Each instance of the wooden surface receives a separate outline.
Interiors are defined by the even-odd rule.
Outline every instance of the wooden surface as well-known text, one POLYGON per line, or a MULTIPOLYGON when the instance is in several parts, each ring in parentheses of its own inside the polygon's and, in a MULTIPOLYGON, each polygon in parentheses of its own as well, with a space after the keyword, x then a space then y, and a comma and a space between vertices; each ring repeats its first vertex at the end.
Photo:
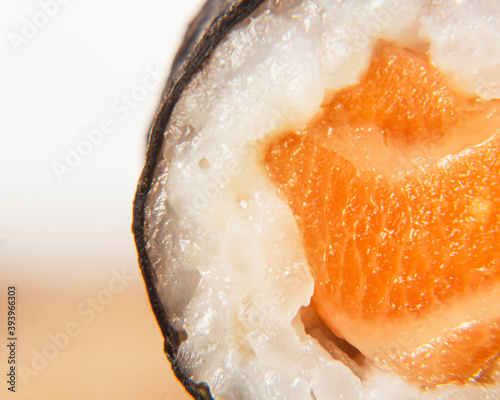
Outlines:
MULTIPOLYGON (((170 365, 163 353, 162 337, 155 321, 138 275, 132 272, 127 276, 134 277, 126 286, 114 283, 115 294, 108 291, 110 280, 100 285, 76 288, 71 292, 35 292, 25 293, 23 283, 17 285, 18 297, 17 301, 18 327, 17 360, 18 368, 16 393, 9 398, 19 399, 84 400, 118 399, 123 400, 186 400, 190 399, 171 372, 170 365)), ((6 354, 2 345, 1 369, 6 368, 6 354)), ((3 392, 2 399, 7 392, 6 388, 0 388, 3 392)))

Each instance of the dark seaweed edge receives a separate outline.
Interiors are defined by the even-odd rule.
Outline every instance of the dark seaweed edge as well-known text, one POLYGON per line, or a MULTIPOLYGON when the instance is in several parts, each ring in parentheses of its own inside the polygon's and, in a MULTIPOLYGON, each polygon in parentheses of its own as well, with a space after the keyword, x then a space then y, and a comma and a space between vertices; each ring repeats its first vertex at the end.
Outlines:
POLYGON ((155 274, 146 250, 145 225, 145 207, 148 194, 151 188, 156 167, 163 146, 164 136, 168 122, 175 106, 181 95, 197 72, 201 70, 209 59, 217 45, 224 39, 234 26, 248 17, 262 4, 265 0, 240 0, 233 4, 215 19, 189 57, 179 77, 173 81, 155 117, 150 133, 145 165, 141 174, 134 200, 132 229, 135 239, 141 272, 145 283, 149 299, 155 316, 165 339, 164 350, 175 374, 192 397, 197 400, 213 400, 209 387, 205 382, 196 383, 183 371, 182 367, 176 358, 176 349, 180 344, 179 334, 170 324, 155 284, 155 274))
POLYGON ((194 50, 205 32, 214 20, 223 10, 227 10, 231 5, 237 2, 236 0, 207 0, 198 14, 189 24, 183 40, 176 54, 172 63, 172 69, 170 74, 171 78, 177 75, 181 69, 187 58, 194 50))

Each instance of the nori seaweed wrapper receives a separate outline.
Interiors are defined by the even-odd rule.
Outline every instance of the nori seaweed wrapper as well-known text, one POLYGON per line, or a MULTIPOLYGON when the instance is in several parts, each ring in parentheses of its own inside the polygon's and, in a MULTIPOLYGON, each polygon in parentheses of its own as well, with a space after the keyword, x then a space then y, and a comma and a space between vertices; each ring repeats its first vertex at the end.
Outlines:
POLYGON ((179 333, 170 325, 165 309, 160 299, 157 287, 157 278, 146 250, 147 240, 145 236, 145 217, 144 213, 147 197, 153 181, 153 177, 160 155, 167 125, 173 110, 182 93, 196 73, 203 68, 217 46, 237 24, 248 18, 265 0, 208 0, 190 24, 183 42, 174 59, 171 71, 159 109, 154 119, 150 133, 145 165, 141 175, 134 201, 132 229, 135 237, 141 271, 143 276, 152 308, 165 340, 164 350, 172 366, 174 373, 183 384, 189 393, 197 400, 205 400, 212 399, 208 385, 203 382, 195 382, 188 376, 176 358, 176 351, 180 343, 179 333))

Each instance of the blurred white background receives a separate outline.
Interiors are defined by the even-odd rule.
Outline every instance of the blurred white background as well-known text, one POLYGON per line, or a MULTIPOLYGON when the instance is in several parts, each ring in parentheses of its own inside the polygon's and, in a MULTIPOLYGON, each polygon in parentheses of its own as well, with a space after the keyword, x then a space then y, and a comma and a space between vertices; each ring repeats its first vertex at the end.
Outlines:
MULTIPOLYGON (((160 100, 171 62, 189 21, 201 6, 203 0, 88 1, 56 0, 5 0, 0 5, 1 51, 0 82, 1 129, 0 134, 0 308, 0 337, 6 336, 7 286, 17 285, 17 382, 15 395, 7 391, 7 383, 0 385, 0 398, 36 399, 141 399, 148 400, 187 399, 182 387, 174 379, 162 348, 162 337, 151 312, 137 264, 137 257, 131 231, 132 201, 144 158, 146 136, 160 100)), ((6 344, 1 343, 0 370, 4 378, 8 370, 6 344)))

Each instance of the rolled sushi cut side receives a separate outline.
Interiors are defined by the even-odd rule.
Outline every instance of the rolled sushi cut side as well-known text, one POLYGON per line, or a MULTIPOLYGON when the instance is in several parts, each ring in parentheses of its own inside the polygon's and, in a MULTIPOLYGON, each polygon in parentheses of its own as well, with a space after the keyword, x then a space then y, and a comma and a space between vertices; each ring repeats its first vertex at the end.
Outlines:
POLYGON ((368 1, 334 2, 308 0, 283 2, 238 2, 211 29, 202 41, 158 113, 148 152, 148 163, 142 177, 136 201, 135 232, 143 270, 152 303, 166 339, 166 350, 177 374, 194 397, 205 398, 210 394, 215 398, 260 399, 328 399, 335 398, 358 399, 483 398, 500 396, 496 382, 465 387, 448 385, 430 391, 411 384, 389 371, 379 369, 326 329, 310 307, 315 285, 296 218, 265 168, 264 155, 270 143, 288 130, 299 130, 321 113, 321 105, 342 89, 358 84, 367 70, 380 39, 421 51, 429 50, 432 61, 449 76, 456 89, 487 99, 498 97, 499 82, 494 79, 499 62, 488 60, 500 42, 489 38, 499 36, 498 11, 492 3, 443 1, 436 5, 426 1, 368 1), (474 47, 476 64, 467 58, 475 42, 484 45, 474 47), (455 35, 469 38, 470 47, 455 39, 455 35))

